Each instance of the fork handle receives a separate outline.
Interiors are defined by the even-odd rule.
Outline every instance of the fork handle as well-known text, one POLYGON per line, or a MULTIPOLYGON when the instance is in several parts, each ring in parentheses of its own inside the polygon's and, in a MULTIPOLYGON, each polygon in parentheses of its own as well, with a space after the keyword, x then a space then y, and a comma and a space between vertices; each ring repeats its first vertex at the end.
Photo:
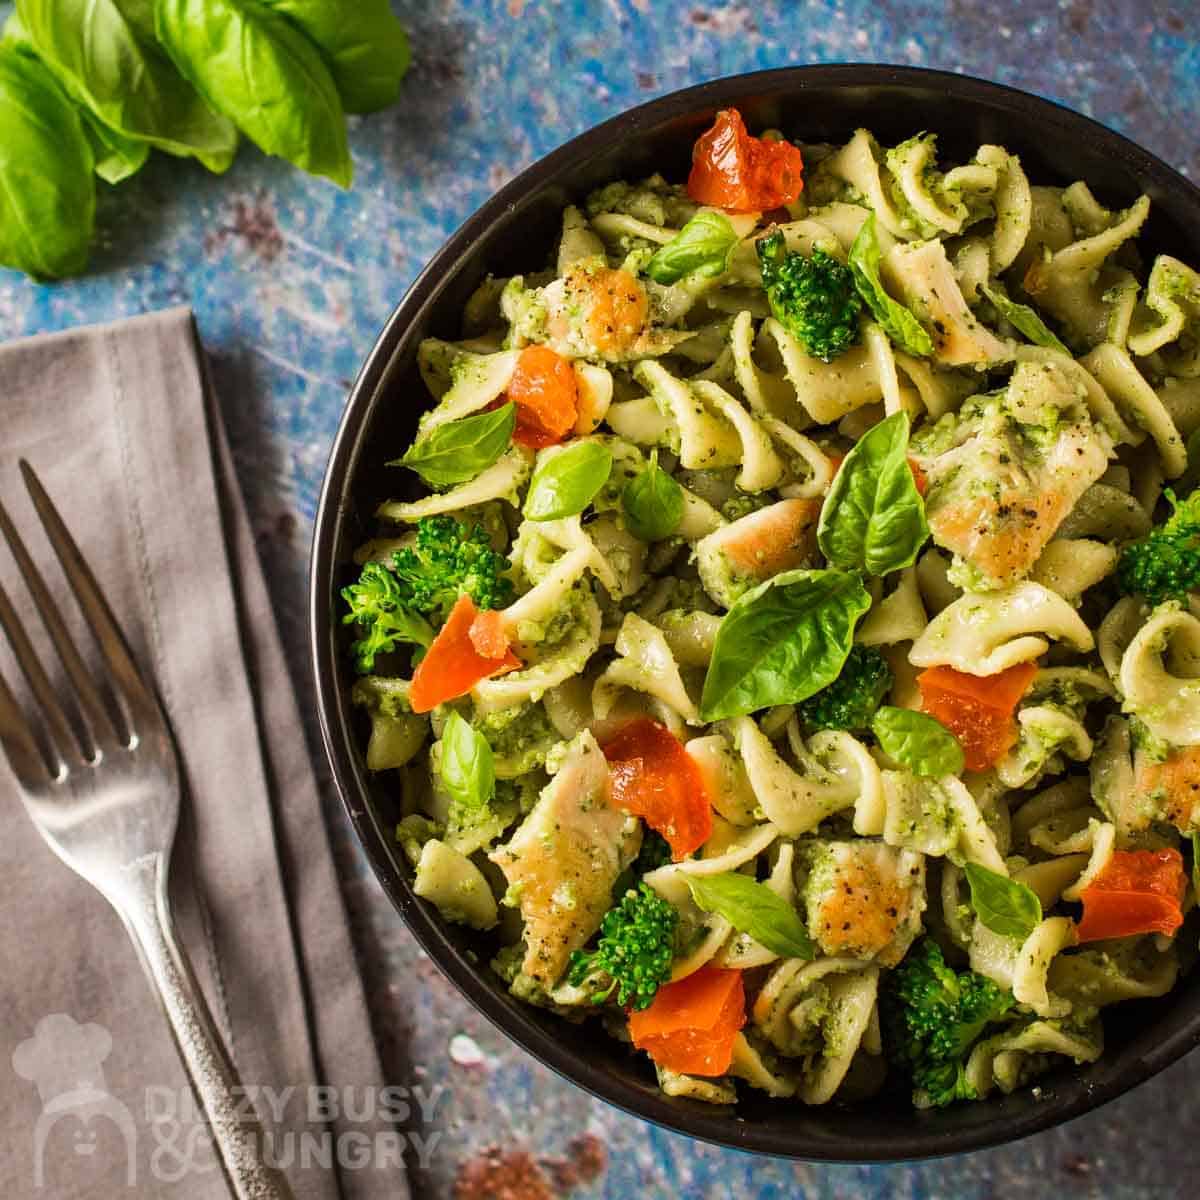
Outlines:
POLYGON ((161 854, 149 855, 129 871, 119 901, 113 900, 134 942, 147 975, 156 991, 193 1090, 206 1116, 217 1153, 231 1191, 238 1200, 292 1200, 292 1190, 283 1174, 263 1163, 263 1130, 252 1104, 247 1111, 241 1099, 246 1094, 175 931, 167 897, 167 862, 161 854))

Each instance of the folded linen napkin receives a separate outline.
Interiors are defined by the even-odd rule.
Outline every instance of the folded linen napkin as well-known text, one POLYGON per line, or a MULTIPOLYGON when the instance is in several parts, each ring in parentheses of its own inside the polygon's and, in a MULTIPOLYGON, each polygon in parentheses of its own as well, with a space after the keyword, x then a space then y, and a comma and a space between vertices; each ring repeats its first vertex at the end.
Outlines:
MULTIPOLYGON (((188 310, 178 309, 111 325, 42 336, 0 347, 0 409, 3 413, 0 495, 43 568, 53 560, 18 478, 17 458, 30 460, 87 556, 141 662, 155 677, 182 751, 185 784, 182 825, 174 854, 172 892, 180 932, 235 1063, 267 1126, 267 1153, 287 1174, 298 1200, 402 1200, 408 1192, 375 1047, 297 708, 250 529, 188 310)), ((25 816, 3 764, 0 783, 7 809, 0 846, 0 964, 0 1191, 5 1196, 227 1198, 229 1193, 190 1098, 169 1032, 122 925, 103 898, 53 857, 25 816)), ((6 550, 0 552, 0 576, 22 612, 31 609, 6 550)), ((56 566, 46 572, 51 585, 68 594, 56 566)))

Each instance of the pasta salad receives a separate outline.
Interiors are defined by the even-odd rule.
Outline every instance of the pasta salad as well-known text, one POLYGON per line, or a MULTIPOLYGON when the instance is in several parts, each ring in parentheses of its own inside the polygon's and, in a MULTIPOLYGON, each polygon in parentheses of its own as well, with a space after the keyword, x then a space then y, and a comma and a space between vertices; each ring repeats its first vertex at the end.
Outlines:
POLYGON ((1167 993, 1194 957, 1200 801, 1200 274, 1179 260, 1139 250, 1150 199, 1112 212, 1081 181, 1064 188, 1029 181, 1017 157, 996 144, 948 166, 929 132, 887 149, 862 128, 844 145, 795 145, 773 130, 754 137, 730 109, 696 142, 688 181, 613 182, 565 209, 555 259, 512 278, 486 278, 465 307, 460 341, 424 340, 418 366, 430 395, 398 398, 423 410, 413 444, 396 448, 397 496, 378 507, 378 535, 357 551, 358 575, 343 591, 359 677, 352 694, 371 722, 366 760, 399 798, 398 843, 414 868, 414 890, 450 920, 488 933, 491 965, 517 998, 621 1040, 651 1061, 665 1093, 728 1105, 742 1085, 809 1104, 862 1099, 899 1080, 920 1108, 1012 1091, 1057 1062, 1089 1063, 1103 1054, 1103 1007, 1167 993))

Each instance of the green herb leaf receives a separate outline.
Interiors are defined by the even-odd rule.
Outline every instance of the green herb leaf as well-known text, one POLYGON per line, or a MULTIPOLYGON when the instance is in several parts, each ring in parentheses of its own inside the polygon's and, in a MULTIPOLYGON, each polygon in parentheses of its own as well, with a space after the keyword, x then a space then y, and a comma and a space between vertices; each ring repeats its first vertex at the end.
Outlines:
POLYGON ((238 141, 236 127, 212 107, 184 80, 155 43, 139 35, 136 25, 117 0, 20 0, 16 8, 34 48, 72 98, 120 136, 143 141, 176 156, 194 157, 215 173, 225 171, 233 161, 238 141))
POLYGON ((716 277, 724 273, 733 250, 740 239, 729 219, 716 211, 702 210, 689 220, 675 237, 656 252, 646 265, 646 274, 658 284, 669 285, 688 275, 696 275, 706 278, 716 277))
POLYGON ((967 862, 964 868, 970 889, 972 906, 983 925, 995 933, 1023 941, 1028 937, 1042 920, 1042 907, 1037 895, 1027 886, 975 863, 967 862))
POLYGON ((960 774, 964 767, 964 753, 957 739, 936 719, 924 713, 896 707, 884 706, 877 710, 872 720, 871 727, 885 753, 913 773, 920 776, 937 777, 960 774))
POLYGON ((346 111, 352 113, 370 113, 386 107, 397 99, 400 82, 409 67, 411 53, 408 38, 402 25, 391 10, 390 0, 261 0, 266 6, 282 14, 298 26, 320 50, 330 68, 346 111))
POLYGON ((741 596, 721 621, 703 688, 700 713, 706 722, 739 715, 776 705, 800 702, 837 679, 851 649, 854 626, 872 603, 859 575, 831 569, 785 571, 741 596))
POLYGON ((998 313, 1032 343, 1041 347, 1054 349, 1070 356, 1070 351, 1045 324, 1037 312, 1027 305, 1011 300, 1000 285, 991 285, 983 283, 981 289, 996 309, 998 313))
POLYGON ((703 875, 681 872, 697 905, 706 911, 714 912, 728 920, 737 931, 747 934, 770 951, 783 957, 809 959, 814 957, 815 949, 804 923, 796 909, 763 884, 744 874, 728 872, 717 875, 703 875))
POLYGON ((19 269, 38 279, 52 279, 76 273, 85 268, 94 222, 96 191, 91 148, 76 110, 47 68, 38 60, 11 43, 0 46, 0 180, 0 265, 19 269))
POLYGON ((579 441, 560 449, 544 454, 532 477, 524 509, 525 516, 534 521, 554 520, 578 514, 584 510, 608 480, 613 462, 612 452, 599 442, 579 441))
POLYGON ((178 69, 213 107, 230 119, 266 153, 276 155, 313 174, 327 177, 347 188, 353 175, 342 102, 329 70, 315 45, 285 17, 251 0, 158 0, 155 11, 157 36, 178 69))
POLYGON ((391 461, 387 465, 402 465, 412 470, 432 487, 444 487, 468 481, 493 464, 509 446, 515 425, 516 415, 515 404, 509 403, 494 410, 482 412, 435 427, 430 434, 414 443, 400 459, 391 461))
POLYGON ((486 738, 476 730, 457 712, 452 712, 443 728, 439 768, 440 776, 454 804, 460 806, 462 811, 478 811, 489 802, 494 792, 495 778, 493 752, 486 738))
POLYGON ((920 356, 932 355, 934 348, 932 338, 909 309, 891 297, 883 286, 879 268, 881 253, 875 229, 875 216, 873 212, 864 223, 849 252, 848 261, 853 273, 858 291, 879 324, 892 341, 906 352, 920 356))
POLYGON ((821 511, 818 532, 818 544, 831 564, 847 569, 862 570, 877 576, 910 566, 929 535, 923 504, 907 459, 909 423, 907 414, 899 411, 873 427, 854 446, 839 468, 821 511))
POLYGON ((621 502, 628 527, 639 539, 649 542, 662 540, 672 535, 678 527, 682 517, 684 505, 682 488, 671 475, 659 467, 656 450, 651 453, 650 463, 627 483, 622 491, 621 502))

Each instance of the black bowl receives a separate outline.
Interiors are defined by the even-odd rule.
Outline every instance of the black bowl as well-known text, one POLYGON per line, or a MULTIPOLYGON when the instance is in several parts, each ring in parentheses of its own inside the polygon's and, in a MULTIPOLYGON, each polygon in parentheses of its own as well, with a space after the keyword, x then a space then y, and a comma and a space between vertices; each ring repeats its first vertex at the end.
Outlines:
POLYGON ((393 313, 355 383, 335 441, 318 508, 311 573, 311 632, 321 726, 336 785, 381 884, 427 953, 474 1004, 517 1043, 564 1076, 613 1104, 679 1132, 735 1148, 797 1158, 849 1162, 922 1158, 1008 1142, 1089 1111, 1148 1078, 1200 1043, 1200 971, 1161 1000, 1129 1003, 1105 1014, 1108 1049, 1094 1066, 1061 1068, 1043 1081, 1038 1096, 1028 1091, 918 1114, 899 1091, 844 1110, 777 1101, 745 1089, 735 1111, 666 1097, 658 1091, 648 1062, 588 1023, 580 1028, 514 1000, 486 965, 494 949, 488 938, 448 924, 414 893, 394 840, 395 802, 364 768, 362 719, 349 705, 350 671, 336 593, 376 504, 398 485, 397 471, 383 465, 408 443, 428 398, 415 367, 417 343, 426 336, 457 337, 463 304, 485 273, 503 275, 539 268, 553 245, 564 204, 610 179, 640 177, 659 169, 672 180, 685 178, 693 141, 719 108, 737 106, 753 129, 773 125, 804 141, 844 140, 860 125, 892 143, 923 129, 937 131, 947 154, 969 156, 980 143, 997 142, 1018 153, 1032 181, 1061 184, 1084 178, 1105 203, 1123 207, 1144 191, 1153 201, 1140 244, 1200 262, 1200 191, 1155 157, 1107 128, 1053 103, 995 84, 935 71, 872 65, 784 68, 714 81, 641 105, 579 136, 517 176, 469 219, 435 256, 393 313))

